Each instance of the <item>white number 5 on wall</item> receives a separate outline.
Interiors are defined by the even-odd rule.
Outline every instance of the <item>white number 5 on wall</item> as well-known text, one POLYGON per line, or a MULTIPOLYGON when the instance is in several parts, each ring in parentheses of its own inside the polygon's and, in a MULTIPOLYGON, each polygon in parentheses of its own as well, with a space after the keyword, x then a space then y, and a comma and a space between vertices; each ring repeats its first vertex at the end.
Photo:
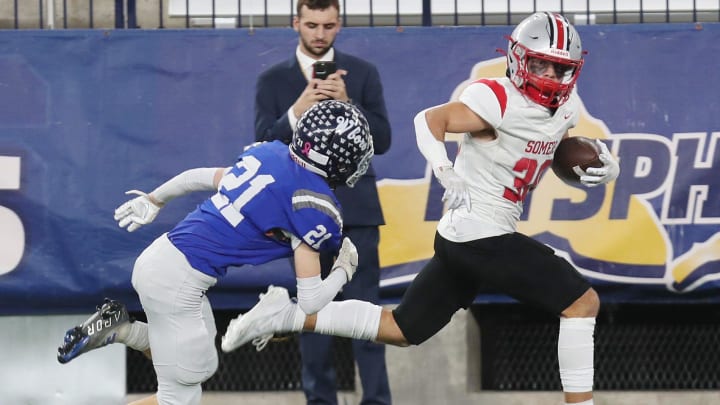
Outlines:
MULTIPOLYGON (((6 207, 0 205, 0 275, 8 273, 15 269, 19 263, 23 255, 25 244, 25 237, 24 228, 19 216, 14 212, 6 207)), ((20 187, 20 157, 8 156, 0 156, 0 190, 18 190, 20 187)))

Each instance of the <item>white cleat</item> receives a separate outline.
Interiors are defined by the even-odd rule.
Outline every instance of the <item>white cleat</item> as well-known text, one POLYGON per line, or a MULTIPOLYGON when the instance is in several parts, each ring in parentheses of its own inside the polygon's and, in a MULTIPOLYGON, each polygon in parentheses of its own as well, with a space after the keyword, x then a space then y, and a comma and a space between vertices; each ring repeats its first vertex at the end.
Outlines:
POLYGON ((275 333, 280 331, 274 328, 273 321, 276 315, 292 303, 286 288, 274 286, 270 285, 266 293, 260 295, 260 299, 258 303, 246 313, 241 315, 230 321, 226 333, 222 338, 221 349, 225 352, 230 352, 251 341, 257 351, 263 350, 275 333))

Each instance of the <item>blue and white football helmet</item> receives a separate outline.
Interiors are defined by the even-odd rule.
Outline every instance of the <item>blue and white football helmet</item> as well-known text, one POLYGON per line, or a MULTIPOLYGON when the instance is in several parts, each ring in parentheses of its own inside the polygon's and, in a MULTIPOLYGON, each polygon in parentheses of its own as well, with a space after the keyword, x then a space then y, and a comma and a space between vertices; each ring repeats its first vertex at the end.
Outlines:
POLYGON ((367 170, 374 152, 372 139, 367 121, 363 114, 354 105, 336 100, 326 100, 316 104, 305 112, 299 119, 289 147, 291 156, 298 164, 307 169, 326 178, 331 187, 343 184, 352 187, 367 170))

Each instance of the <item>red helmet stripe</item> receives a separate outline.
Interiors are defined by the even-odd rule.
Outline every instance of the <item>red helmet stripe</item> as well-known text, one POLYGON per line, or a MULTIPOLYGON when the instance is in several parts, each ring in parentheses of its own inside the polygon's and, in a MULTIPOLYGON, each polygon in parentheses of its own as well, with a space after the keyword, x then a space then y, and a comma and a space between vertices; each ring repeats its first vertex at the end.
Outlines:
POLYGON ((566 40, 567 36, 565 31, 565 22, 562 16, 558 14, 554 14, 555 23, 555 27, 557 32, 557 41, 556 45, 558 49, 566 49, 566 40))

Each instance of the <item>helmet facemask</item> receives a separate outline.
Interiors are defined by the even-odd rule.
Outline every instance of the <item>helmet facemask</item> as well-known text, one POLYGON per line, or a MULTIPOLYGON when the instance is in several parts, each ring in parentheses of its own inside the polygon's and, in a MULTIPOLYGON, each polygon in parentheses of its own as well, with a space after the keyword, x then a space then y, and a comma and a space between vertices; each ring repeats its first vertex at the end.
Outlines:
POLYGON ((550 108, 557 108, 568 100, 576 83, 584 60, 571 60, 534 51, 528 49, 520 43, 516 43, 511 49, 517 61, 517 70, 513 82, 519 90, 535 103, 550 108), (546 65, 551 65, 559 81, 555 79, 544 77, 542 67, 550 68, 546 65))
POLYGON ((357 182, 367 171, 370 165, 371 159, 374 154, 373 148, 371 144, 371 147, 363 157, 358 161, 357 166, 355 170, 352 174, 348 176, 345 182, 347 186, 352 188, 357 182))

